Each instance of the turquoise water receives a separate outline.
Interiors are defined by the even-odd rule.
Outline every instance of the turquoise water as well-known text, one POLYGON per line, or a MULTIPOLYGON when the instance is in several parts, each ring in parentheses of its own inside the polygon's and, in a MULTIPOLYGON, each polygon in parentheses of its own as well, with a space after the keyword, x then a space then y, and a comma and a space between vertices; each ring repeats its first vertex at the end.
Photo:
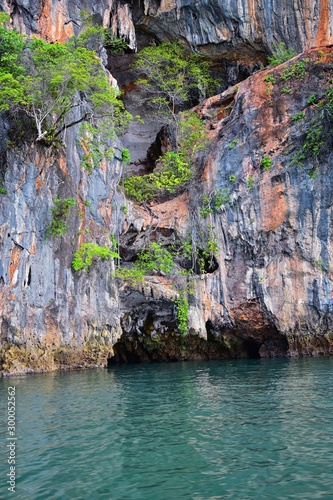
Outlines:
POLYGON ((322 359, 221 361, 217 362, 116 366, 109 371, 105 370, 26 376, 0 380, 1 396, 1 445, 8 437, 5 424, 7 387, 15 385, 17 410, 16 493, 7 492, 6 480, 8 452, 1 447, 0 476, 0 498, 39 499, 111 499, 115 500, 248 499, 333 499, 333 358, 322 359))

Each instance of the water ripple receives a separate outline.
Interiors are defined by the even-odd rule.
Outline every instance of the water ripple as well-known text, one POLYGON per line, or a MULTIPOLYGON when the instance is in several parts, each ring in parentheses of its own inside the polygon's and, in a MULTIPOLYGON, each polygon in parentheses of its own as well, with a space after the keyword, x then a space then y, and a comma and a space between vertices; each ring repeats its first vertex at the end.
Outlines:
MULTIPOLYGON (((0 380, 1 390, 6 394, 7 386, 15 384, 18 409, 17 488, 20 500, 85 499, 139 500, 298 499, 302 500, 333 499, 332 471, 333 455, 333 358, 298 360, 260 360, 127 366, 104 370, 32 376, 0 380)), ((0 467, 1 478, 5 478, 7 467, 4 454, 0 467)), ((5 419, 5 407, 1 404, 1 419, 5 419)), ((0 434, 2 442, 7 438, 2 427, 0 434)))

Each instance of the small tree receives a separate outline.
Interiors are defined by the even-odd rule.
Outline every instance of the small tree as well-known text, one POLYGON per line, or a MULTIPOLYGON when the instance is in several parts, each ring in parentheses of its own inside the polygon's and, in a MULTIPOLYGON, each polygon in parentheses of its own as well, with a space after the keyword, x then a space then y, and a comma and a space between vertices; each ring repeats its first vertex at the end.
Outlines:
POLYGON ((149 94, 146 101, 151 110, 150 117, 161 123, 174 126, 177 134, 179 122, 178 112, 188 106, 195 97, 198 101, 207 96, 208 90, 214 84, 208 72, 208 64, 197 54, 188 55, 180 43, 165 42, 157 46, 146 47, 137 54, 136 69, 143 75, 136 83, 149 94))
POLYGON ((110 136, 114 129, 128 121, 131 116, 125 110, 122 102, 118 99, 119 91, 111 87, 107 74, 95 52, 75 44, 71 41, 65 44, 55 43, 51 44, 39 39, 33 39, 26 43, 24 37, 15 31, 6 30, 4 17, 3 19, 0 34, 10 41, 4 45, 0 53, 0 62, 5 61, 5 69, 0 72, 0 110, 9 110, 13 112, 21 112, 32 118, 37 130, 37 141, 45 139, 51 141, 57 139, 69 128, 79 123, 89 123, 94 125, 102 120, 107 123, 110 136), (22 62, 22 67, 17 64, 18 57, 22 62))

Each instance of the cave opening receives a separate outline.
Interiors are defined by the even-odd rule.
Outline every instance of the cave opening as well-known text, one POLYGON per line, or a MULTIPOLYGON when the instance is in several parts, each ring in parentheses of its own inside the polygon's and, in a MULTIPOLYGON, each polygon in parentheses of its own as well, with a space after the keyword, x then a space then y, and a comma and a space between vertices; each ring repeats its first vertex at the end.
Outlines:
POLYGON ((214 333, 213 324, 211 320, 207 320, 206 324, 207 340, 208 341, 215 341, 215 338, 214 333))
POLYGON ((256 341, 252 339, 249 339, 244 342, 244 347, 246 352, 249 359, 258 359, 261 357, 259 352, 261 345, 256 341))
POLYGON ((31 282, 31 266, 29 266, 28 278, 27 282, 27 286, 30 286, 31 282))
POLYGON ((107 363, 108 367, 119 364, 138 364, 142 361, 140 357, 134 350, 127 348, 125 344, 121 342, 117 342, 113 347, 114 352, 114 356, 108 358, 107 363))

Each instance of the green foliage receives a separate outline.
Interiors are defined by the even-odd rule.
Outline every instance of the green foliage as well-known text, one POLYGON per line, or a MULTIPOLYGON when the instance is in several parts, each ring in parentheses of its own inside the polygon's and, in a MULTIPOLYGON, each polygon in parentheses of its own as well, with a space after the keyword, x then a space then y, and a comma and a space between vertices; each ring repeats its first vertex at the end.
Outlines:
POLYGON ((18 64, 20 56, 24 47, 25 39, 16 29, 10 29, 9 23, 10 19, 9 15, 5 14, 4 12, 0 12, 0 75, 1 77, 9 73, 14 78, 19 77, 22 73, 23 67, 18 64))
POLYGON ((143 176, 133 176, 124 180, 124 185, 126 196, 139 202, 143 202, 168 193, 175 193, 177 189, 184 186, 193 176, 190 166, 184 159, 184 157, 181 153, 167 152, 160 160, 162 167, 161 171, 143 176))
POLYGON ((306 158, 306 157, 302 149, 297 151, 296 152, 291 158, 291 160, 290 164, 293 165, 300 166, 304 166, 304 162, 306 158))
POLYGON ((303 112, 301 112, 297 114, 292 117, 292 119, 293 123, 294 121, 298 121, 304 119, 305 117, 305 113, 303 112))
POLYGON ((231 182, 235 182, 236 180, 236 176, 232 174, 232 175, 229 176, 229 181, 231 182))
POLYGON ((10 17, 6 14, 0 11, 0 112, 9 109, 11 105, 15 105, 25 100, 25 95, 24 88, 21 83, 21 78, 25 68, 19 64, 25 41, 24 36, 19 34, 17 30, 7 27, 10 17))
POLYGON ((191 259, 193 254, 193 251, 192 238, 189 236, 186 240, 182 241, 180 246, 179 253, 184 257, 188 259, 191 259))
POLYGON ((82 47, 99 52, 103 46, 105 48, 112 53, 117 53, 128 48, 128 46, 125 40, 114 35, 111 28, 107 28, 93 23, 93 15, 85 11, 81 12, 81 18, 84 28, 80 35, 72 40, 72 43, 77 47, 82 47))
POLYGON ((177 152, 171 151, 165 153, 158 161, 158 167, 154 173, 141 176, 132 176, 124 180, 124 185, 126 196, 140 202, 148 201, 157 197, 175 193, 185 188, 188 182, 193 178, 194 174, 192 167, 197 152, 204 149, 208 142, 204 129, 204 125, 196 113, 190 112, 183 112, 181 116, 178 135, 179 145, 177 152))
POLYGON ((207 231, 205 237, 206 241, 206 245, 203 249, 202 254, 198 256, 198 261, 201 274, 205 274, 205 265, 206 261, 209 262, 210 267, 212 265, 214 257, 216 257, 218 253, 217 235, 216 234, 214 225, 209 224, 207 227, 207 231))
POLYGON ((281 93, 289 94, 292 93, 292 89, 288 87, 284 87, 281 89, 281 93))
POLYGON ((306 66, 309 61, 309 59, 302 59, 304 60, 299 60, 284 69, 280 78, 283 81, 287 81, 291 79, 291 78, 295 78, 298 80, 303 80, 307 74, 307 70, 306 66))
POLYGON ((202 274, 209 272, 209 268, 218 252, 217 239, 214 225, 209 225, 202 236, 202 240, 204 244, 203 251, 199 248, 194 248, 191 237, 184 241, 175 243, 174 245, 167 248, 156 242, 151 243, 148 248, 142 249, 137 256, 136 261, 129 266, 127 265, 117 268, 115 272, 115 277, 127 281, 131 286, 143 281, 144 277, 158 273, 165 275, 188 275, 192 274, 194 270, 202 274), (192 268, 188 269, 189 261, 192 262, 192 268), (183 262, 180 265, 179 261, 183 262))
POLYGON ((122 162, 126 163, 130 163, 131 159, 129 150, 127 148, 123 148, 125 149, 122 149, 121 154, 122 158, 122 162))
POLYGON ((0 39, 3 43, 0 53, 0 110, 19 111, 32 119, 37 131, 36 140, 54 141, 65 134, 66 129, 83 122, 88 122, 95 126, 100 119, 105 120, 111 133, 117 128, 118 122, 122 123, 124 117, 129 118, 123 104, 118 98, 119 92, 111 87, 106 73, 103 69, 100 60, 94 52, 70 41, 65 44, 57 43, 48 43, 40 39, 33 38, 28 40, 14 30, 6 29, 3 14, 0 19, 0 39), (21 66, 16 63, 19 59, 21 66))
POLYGON ((70 229, 67 224, 67 218, 71 207, 76 206, 76 202, 72 197, 67 199, 58 199, 54 200, 54 205, 51 211, 52 218, 50 223, 46 230, 46 238, 54 236, 61 236, 70 229))
POLYGON ((169 274, 174 271, 175 265, 173 256, 171 252, 156 242, 152 242, 148 248, 140 251, 136 260, 131 267, 124 267, 116 269, 115 277, 127 281, 131 284, 136 284, 143 281, 144 276, 149 275, 154 271, 163 273, 164 274, 169 274))
POLYGON ((145 270, 139 268, 134 265, 130 267, 118 267, 115 272, 115 278, 119 279, 123 281, 126 281, 129 285, 134 286, 144 281, 145 274, 145 270))
POLYGON ((169 274, 173 270, 174 266, 174 260, 172 255, 167 249, 163 248, 159 243, 154 242, 150 245, 149 249, 145 249, 140 252, 138 256, 137 266, 141 269, 145 270, 147 274, 152 272, 154 270, 159 271, 165 274, 169 274))
POLYGON ((265 93, 267 96, 272 89, 272 85, 275 84, 276 84, 276 78, 271 74, 270 74, 263 78, 266 85, 265 93))
POLYGON ((211 198, 208 196, 204 195, 203 197, 202 195, 202 200, 201 202, 202 206, 200 211, 200 215, 201 217, 205 217, 209 214, 213 214, 213 210, 211 206, 211 198))
POLYGON ((106 35, 104 46, 109 52, 117 54, 118 53, 128 48, 128 45, 125 39, 114 36, 112 33, 108 32, 106 35))
POLYGON ((200 118, 197 113, 190 111, 185 111, 180 114, 180 120, 177 139, 178 143, 178 150, 183 154, 187 161, 193 161, 194 158, 197 152, 203 150, 207 147, 209 140, 206 134, 203 121, 200 118))
POLYGON ((175 300, 175 304, 177 315, 178 325, 178 329, 181 336, 186 336, 188 332, 188 324, 189 308, 189 304, 188 300, 187 295, 185 291, 181 291, 179 295, 178 299, 175 300))
POLYGON ((321 152, 324 142, 323 125, 319 125, 306 131, 306 138, 302 150, 304 154, 309 156, 313 158, 318 157, 321 152))
POLYGON ((297 52, 292 48, 286 48, 285 43, 281 42, 276 48, 275 46, 272 56, 268 57, 268 61, 270 66, 276 66, 296 56, 297 52))
MULTIPOLYGON (((95 167, 101 166, 104 161, 112 161, 116 150, 112 147, 106 148, 107 142, 114 137, 114 130, 113 125, 109 123, 109 118, 101 120, 96 126, 89 122, 81 123, 80 130, 80 143, 84 152, 81 162, 81 166, 90 174, 95 167)), ((126 113, 122 124, 118 121, 117 129, 118 133, 123 127, 128 125, 126 113)))
POLYGON ((308 101, 307 99, 308 104, 313 105, 315 105, 318 101, 317 95, 315 94, 311 94, 313 95, 309 96, 308 101))
POLYGON ((218 210, 222 204, 229 202, 230 198, 229 197, 229 190, 226 188, 225 188, 221 190, 217 189, 215 191, 215 197, 214 202, 215 210, 218 210))
POLYGON ((74 257, 72 262, 72 266, 75 271, 82 270, 80 269, 86 270, 92 265, 93 259, 98 258, 106 260, 113 258, 121 258, 117 253, 113 252, 107 247, 99 246, 93 243, 83 243, 77 251, 75 252, 74 257))
MULTIPOLYGON (((309 121, 308 129, 306 130, 304 143, 295 153, 291 158, 291 165, 304 166, 304 162, 308 159, 312 161, 318 159, 323 152, 326 143, 328 139, 329 132, 324 128, 324 121, 322 117, 309 121)), ((313 168, 309 174, 312 179, 317 177, 318 172, 316 168, 313 168)), ((322 105, 324 109, 328 102, 322 105)))
POLYGON ((114 252, 118 252, 118 243, 117 239, 115 235, 111 233, 110 235, 111 247, 114 252))
POLYGON ((191 264, 191 268, 184 274, 190 274, 194 273, 204 274, 211 271, 214 259, 218 254, 219 249, 217 243, 216 227, 211 224, 205 224, 202 228, 198 227, 188 236, 186 240, 181 242, 181 245, 177 248, 176 253, 181 259, 185 259, 187 262, 187 270, 191 264))
POLYGON ((4 181, 3 180, 0 176, 0 195, 4 195, 3 196, 7 195, 7 191, 5 187, 2 185, 4 181))
POLYGON ((221 205, 229 201, 229 192, 227 188, 224 188, 222 191, 218 189, 214 190, 208 195, 203 195, 201 199, 201 203, 200 216, 204 217, 215 212, 219 209, 221 205))
POLYGON ((309 175, 310 179, 314 180, 315 179, 318 177, 318 168, 313 168, 309 173, 309 175))
POLYGON ((228 148, 230 150, 234 149, 237 145, 238 145, 239 141, 238 139, 234 139, 229 143, 228 148))
MULTIPOLYGON (((329 151, 329 146, 331 138, 333 115, 333 92, 332 79, 327 82, 328 87, 322 98, 315 94, 310 95, 308 99, 308 104, 315 107, 311 110, 313 118, 307 122, 307 127, 304 140, 302 146, 298 148, 291 158, 291 165, 304 166, 307 159, 311 162, 318 161, 319 157, 325 152, 325 150, 329 151)), ((312 165, 309 175, 312 179, 316 178, 318 174, 318 165, 312 165)))
POLYGON ((190 53, 188 54, 182 45, 176 42, 166 42, 156 46, 149 46, 140 51, 137 56, 136 69, 143 75, 136 83, 150 94, 146 104, 151 107, 149 117, 165 124, 172 124, 177 127, 178 118, 177 114, 185 104, 189 104, 193 98, 202 99, 207 96, 210 88, 214 83, 209 74, 208 65, 198 54, 190 53))
POLYGON ((264 157, 261 159, 260 166, 262 166, 266 172, 267 171, 270 169, 270 168, 272 164, 272 159, 268 157, 264 157))
POLYGON ((276 84, 277 81, 275 77, 271 74, 270 74, 263 78, 264 82, 269 83, 276 84))
POLYGON ((251 174, 248 178, 248 182, 247 183, 248 189, 252 189, 253 183, 254 185, 254 179, 252 175, 251 174))
POLYGON ((330 268, 330 266, 328 262, 325 262, 321 259, 315 259, 314 261, 315 265, 320 271, 324 272, 328 272, 330 268))

